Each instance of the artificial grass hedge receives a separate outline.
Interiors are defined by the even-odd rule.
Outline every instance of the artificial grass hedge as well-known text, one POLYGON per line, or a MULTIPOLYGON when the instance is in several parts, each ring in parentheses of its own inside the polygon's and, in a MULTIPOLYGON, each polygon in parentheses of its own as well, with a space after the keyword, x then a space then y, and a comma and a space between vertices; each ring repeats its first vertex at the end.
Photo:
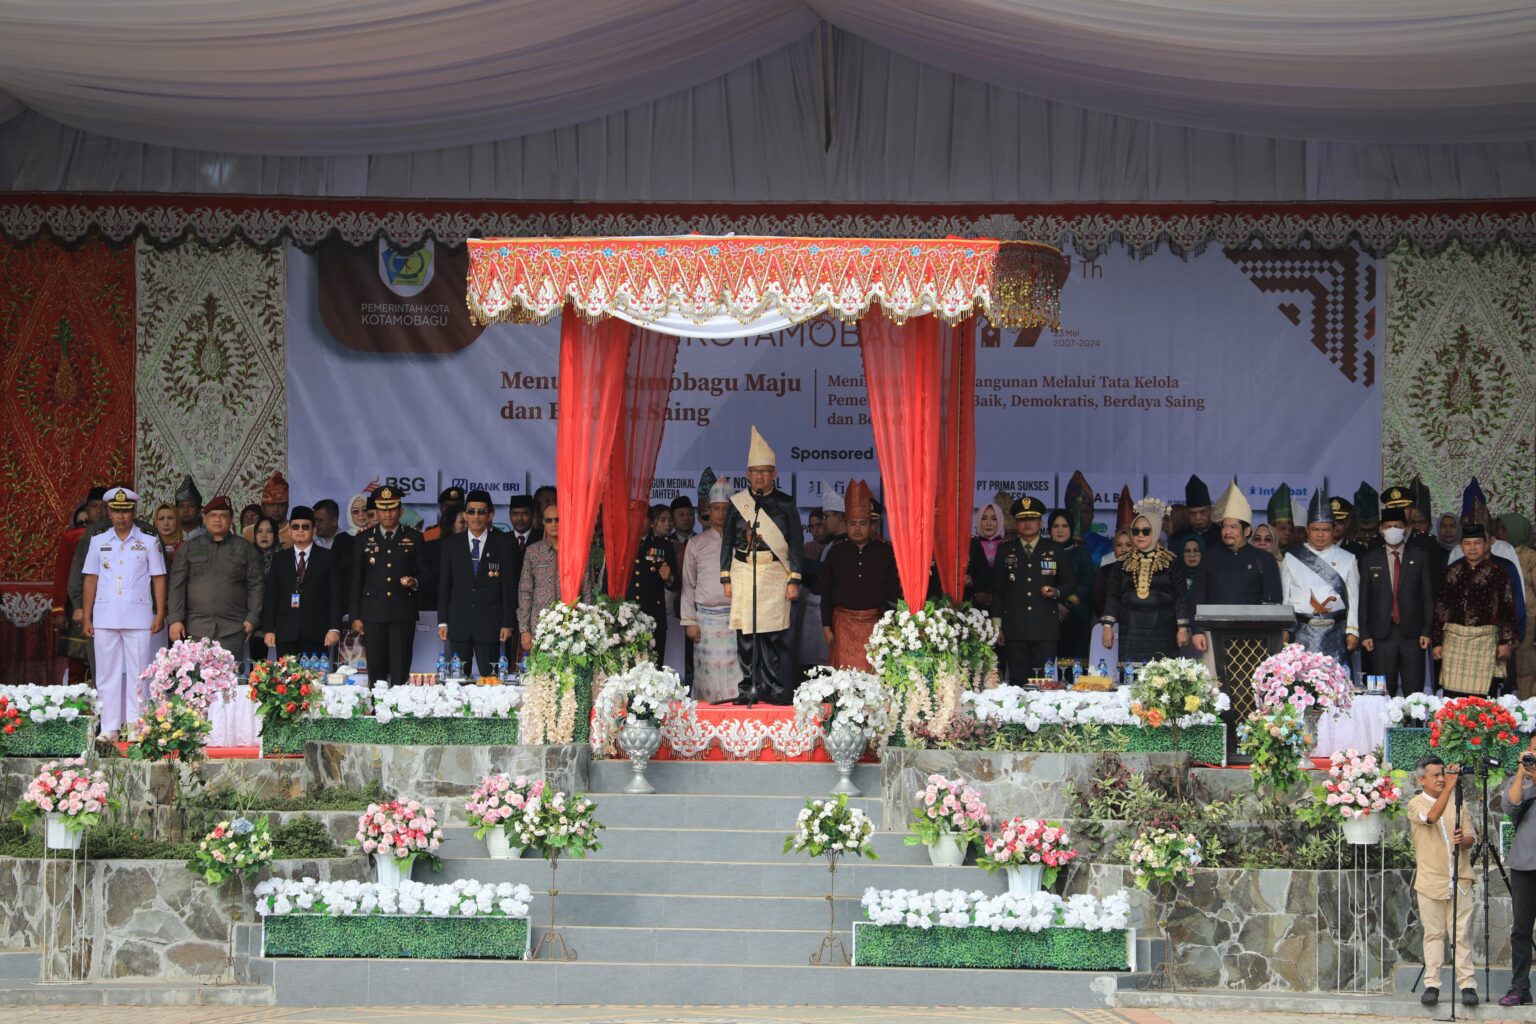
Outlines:
POLYGON ((528 920, 502 917, 440 918, 425 916, 383 915, 339 917, 317 914, 295 914, 266 917, 263 922, 265 957, 348 958, 483 959, 526 959, 528 944, 528 920))
POLYGON ((14 733, 8 736, 0 734, 0 756, 29 757, 79 757, 86 751, 91 721, 87 716, 71 720, 56 720, 40 723, 27 722, 14 733))
POLYGON ((288 723, 269 723, 263 725, 263 749, 265 754, 302 754, 306 741, 385 745, 463 746, 517 745, 517 718, 397 718, 383 724, 370 717, 299 719, 288 723))
POLYGON ((855 965, 862 966, 958 968, 994 968, 1116 971, 1129 970, 1128 934, 1124 929, 1105 932, 1073 928, 1051 928, 1038 932, 994 932, 984 928, 934 927, 926 930, 898 925, 876 925, 858 921, 855 925, 855 965))
MULTIPOLYGON (((1033 733, 1021 725, 1004 725, 997 732, 1006 737, 1006 750, 1058 752, 1065 750, 1086 753, 1115 752, 1168 752, 1175 750, 1173 732, 1170 728, 1150 728, 1127 726, 1048 725, 1033 733)), ((1210 724, 1181 729, 1177 750, 1189 753, 1194 762, 1221 765, 1226 763, 1226 737, 1224 724, 1210 724)))
MULTIPOLYGON (((1430 745, 1430 731, 1427 727, 1421 728, 1398 727, 1386 729, 1386 758, 1394 767, 1411 771, 1419 758, 1436 751, 1430 745)), ((1518 744, 1510 745, 1506 750, 1503 762, 1504 771, 1509 774, 1517 770, 1519 757, 1526 745, 1523 740, 1518 744)))

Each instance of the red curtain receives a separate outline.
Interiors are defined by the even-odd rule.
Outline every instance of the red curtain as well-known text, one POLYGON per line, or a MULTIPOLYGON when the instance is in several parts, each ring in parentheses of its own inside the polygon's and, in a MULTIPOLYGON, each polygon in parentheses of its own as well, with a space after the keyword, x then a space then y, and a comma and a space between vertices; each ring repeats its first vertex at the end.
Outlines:
POLYGON ((579 600, 594 530, 594 523, 623 409, 624 383, 633 328, 628 323, 611 317, 591 325, 569 307, 562 316, 556 448, 557 480, 560 513, 558 558, 561 599, 570 605, 579 600))
POLYGON ((935 537, 935 496, 939 494, 940 420, 944 349, 941 322, 932 316, 917 317, 898 327, 873 307, 860 323, 862 357, 876 449, 882 476, 886 519, 903 593, 909 607, 921 607, 925 600, 935 537))
POLYGON ((629 346, 622 412, 618 422, 619 433, 612 447, 603 501, 604 535, 609 595, 614 598, 624 598, 635 561, 640 532, 647 517, 650 491, 663 434, 679 340, 673 336, 636 328, 629 346))
POLYGON ((946 594, 958 602, 962 596, 970 546, 969 542, 975 482, 975 433, 974 396, 975 374, 975 318, 968 318, 956 327, 938 324, 943 347, 943 383, 941 392, 940 471, 935 546, 935 556, 941 583, 946 594))

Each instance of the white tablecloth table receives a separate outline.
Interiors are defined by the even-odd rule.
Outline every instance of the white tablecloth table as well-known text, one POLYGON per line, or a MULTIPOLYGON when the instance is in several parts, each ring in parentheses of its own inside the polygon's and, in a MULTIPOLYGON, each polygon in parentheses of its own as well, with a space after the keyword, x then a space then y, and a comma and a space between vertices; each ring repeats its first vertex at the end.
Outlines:
POLYGON ((1335 717, 1325 713, 1319 725, 1315 755, 1325 757, 1337 751, 1353 749, 1362 754, 1368 753, 1384 743, 1387 724, 1386 715, 1389 697, 1383 694, 1354 695, 1351 709, 1335 717))

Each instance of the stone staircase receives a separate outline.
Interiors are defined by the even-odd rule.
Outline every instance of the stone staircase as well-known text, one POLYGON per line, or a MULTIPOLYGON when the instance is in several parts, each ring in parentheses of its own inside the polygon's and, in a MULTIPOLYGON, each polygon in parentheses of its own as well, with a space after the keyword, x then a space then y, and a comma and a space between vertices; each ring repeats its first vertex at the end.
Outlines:
MULTIPOLYGON (((236 943, 248 983, 272 987, 278 1005, 767 1004, 1090 1007, 1107 1005, 1126 975, 1025 971, 812 967, 808 962, 829 925, 826 864, 784 855, 782 845, 807 795, 827 793, 837 776, 831 765, 763 762, 656 762, 647 773, 659 793, 643 797, 619 792, 632 776, 628 761, 593 761, 589 786, 604 824, 603 849, 585 860, 563 861, 558 871, 559 929, 580 958, 573 962, 308 960, 261 957, 259 926, 245 926, 236 943)), ((842 864, 831 910, 839 936, 852 951, 852 922, 863 917, 859 901, 865 888, 960 888, 1001 893, 1007 882, 973 868, 934 868, 922 848, 903 845, 904 822, 882 822, 879 766, 860 765, 853 778, 867 796, 854 801, 885 829, 874 839, 879 860, 842 864)), ((544 860, 491 860, 467 827, 448 828, 441 874, 418 865, 417 881, 443 882, 463 878, 527 883, 535 892, 532 917, 534 944, 548 927, 550 870, 544 860)))

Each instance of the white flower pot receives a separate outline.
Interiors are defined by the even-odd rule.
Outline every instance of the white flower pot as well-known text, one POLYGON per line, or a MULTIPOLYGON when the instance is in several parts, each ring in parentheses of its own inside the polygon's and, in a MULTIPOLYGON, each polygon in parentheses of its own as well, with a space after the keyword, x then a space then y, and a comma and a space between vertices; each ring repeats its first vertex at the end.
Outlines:
POLYGON ((488 857, 492 859, 517 859, 521 858, 523 847, 513 846, 509 837, 504 828, 498 826, 487 832, 485 839, 488 857))
POLYGON ((961 842, 961 837, 953 833, 942 833, 935 842, 927 847, 932 866, 957 867, 962 866, 965 858, 966 848, 961 842))
POLYGON ((1030 864, 1009 866, 1005 868, 1009 889, 1009 896, 1030 896, 1040 891, 1043 868, 1043 864, 1030 864))
POLYGON ((1365 816, 1347 819, 1341 823, 1341 830, 1347 843, 1354 845, 1373 845, 1380 842, 1383 830, 1383 814, 1370 814, 1365 816))
POLYGON ((83 831, 71 830, 65 826, 66 816, 55 812, 47 812, 46 817, 45 843, 48 849, 74 851, 80 849, 83 839, 83 831))
POLYGON ((384 888, 397 889, 405 881, 410 879, 414 857, 402 859, 375 853, 374 860, 378 885, 384 888))

